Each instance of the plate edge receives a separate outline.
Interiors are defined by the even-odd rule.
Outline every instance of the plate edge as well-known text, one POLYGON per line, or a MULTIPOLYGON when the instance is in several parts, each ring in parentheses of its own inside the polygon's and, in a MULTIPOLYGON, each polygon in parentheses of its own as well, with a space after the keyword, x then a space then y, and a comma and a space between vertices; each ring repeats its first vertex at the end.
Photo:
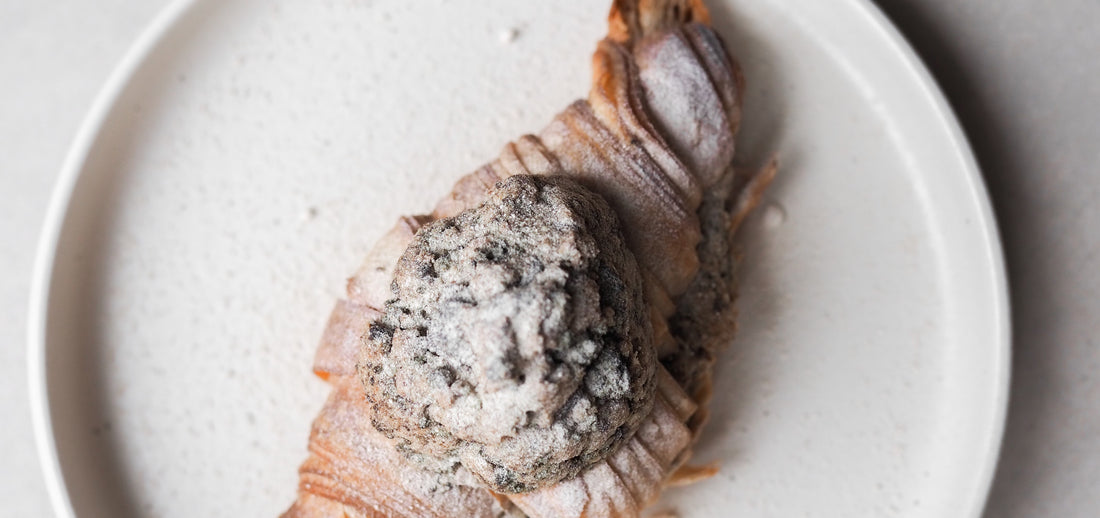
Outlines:
POLYGON ((46 344, 48 309, 52 275, 57 258, 58 241, 77 181, 100 130, 114 109, 122 92, 156 46, 196 0, 171 0, 152 19, 129 46, 96 95, 89 110, 84 117, 65 157, 49 200, 36 249, 29 293, 27 329, 27 356, 28 392, 35 445, 49 500, 55 516, 69 518, 76 516, 69 497, 57 453, 50 412, 46 375, 46 344))
POLYGON ((905 35, 873 0, 853 0, 853 4, 864 13, 891 43, 897 53, 903 57, 905 66, 918 79, 924 94, 935 106, 936 116, 950 132, 954 154, 967 172, 966 183, 969 188, 968 196, 978 209, 978 225, 982 240, 979 245, 987 263, 992 266, 987 279, 994 301, 992 331, 995 337, 996 356, 992 378, 995 403, 990 421, 985 424, 989 442, 985 445, 987 462, 982 466, 976 494, 963 516, 979 518, 983 515, 997 468, 1005 430, 1009 401, 1012 350, 1010 294, 1002 242, 991 199, 976 156, 956 113, 932 72, 905 35))

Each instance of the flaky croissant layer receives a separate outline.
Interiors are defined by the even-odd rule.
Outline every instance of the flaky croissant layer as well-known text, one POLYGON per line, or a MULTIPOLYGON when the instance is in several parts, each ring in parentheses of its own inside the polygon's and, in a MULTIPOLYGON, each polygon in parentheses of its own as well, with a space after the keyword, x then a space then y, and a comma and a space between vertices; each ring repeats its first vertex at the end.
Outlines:
POLYGON ((310 456, 300 468, 299 497, 284 517, 568 517, 637 516, 660 492, 689 457, 691 445, 704 419, 714 353, 733 335, 733 261, 728 239, 774 175, 774 164, 755 174, 739 174, 731 167, 736 133, 740 124, 743 83, 740 71, 709 24, 709 16, 701 0, 615 0, 609 19, 609 33, 593 55, 593 84, 588 98, 571 104, 537 135, 526 135, 506 145, 498 158, 461 179, 430 215, 403 217, 376 245, 348 284, 348 300, 337 302, 316 355, 315 372, 333 385, 332 393, 313 425, 309 445, 310 456), (627 246, 637 258, 657 357, 656 398, 634 433, 578 475, 533 491, 506 495, 491 492, 460 464, 427 466, 415 461, 420 453, 378 431, 372 422, 372 408, 355 373, 361 347, 371 347, 370 329, 387 307, 396 264, 421 226, 479 206, 500 181, 516 175, 567 176, 602 196, 618 216, 627 246))

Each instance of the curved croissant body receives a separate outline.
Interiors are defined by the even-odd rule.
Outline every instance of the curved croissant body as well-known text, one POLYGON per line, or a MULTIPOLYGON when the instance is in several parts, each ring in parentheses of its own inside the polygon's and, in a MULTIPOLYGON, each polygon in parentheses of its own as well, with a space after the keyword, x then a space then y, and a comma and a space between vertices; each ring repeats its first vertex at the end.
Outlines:
POLYGON ((730 166, 741 113, 742 80, 738 69, 709 25, 708 13, 700 0, 616 0, 609 18, 609 36, 600 43, 593 59, 593 86, 588 98, 571 104, 538 135, 526 135, 507 145, 497 159, 461 179, 430 215, 403 217, 376 245, 348 285, 348 298, 336 305, 317 353, 314 372, 331 383, 333 391, 313 426, 309 446, 310 456, 300 468, 300 495, 285 517, 492 517, 507 516, 564 517, 637 516, 672 479, 700 475, 682 467, 705 416, 714 353, 733 333, 732 259, 727 238, 756 203, 775 171, 774 164, 755 174, 739 174, 730 166), (529 493, 505 495, 491 493, 461 468, 445 475, 416 467, 370 424, 370 411, 355 373, 355 361, 371 322, 378 318, 388 297, 395 265, 419 227, 478 205, 498 181, 517 174, 570 176, 604 197, 622 220, 623 233, 642 270, 658 356, 657 399, 638 431, 610 456, 575 477, 529 493))

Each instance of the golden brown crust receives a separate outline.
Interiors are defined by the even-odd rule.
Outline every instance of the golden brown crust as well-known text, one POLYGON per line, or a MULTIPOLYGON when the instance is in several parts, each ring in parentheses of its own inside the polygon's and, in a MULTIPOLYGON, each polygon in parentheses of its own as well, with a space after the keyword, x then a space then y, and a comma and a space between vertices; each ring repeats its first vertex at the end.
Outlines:
POLYGON ((608 20, 609 24, 608 39, 628 45, 650 34, 672 30, 690 23, 710 24, 709 12, 702 0, 614 0, 608 20))
POLYGON ((355 364, 362 338, 369 329, 369 324, 382 314, 376 309, 344 300, 336 302, 314 357, 314 373, 326 381, 334 377, 355 375, 355 364))

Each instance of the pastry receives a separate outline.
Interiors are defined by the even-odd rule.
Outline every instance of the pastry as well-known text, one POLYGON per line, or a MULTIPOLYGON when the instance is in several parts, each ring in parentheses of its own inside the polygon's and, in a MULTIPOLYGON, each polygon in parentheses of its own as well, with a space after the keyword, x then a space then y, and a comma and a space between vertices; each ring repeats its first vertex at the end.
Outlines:
POLYGON ((757 172, 731 166, 744 86, 740 71, 711 27, 702 0, 615 0, 611 10, 608 33, 593 57, 593 83, 588 98, 571 104, 537 135, 526 135, 506 145, 498 158, 461 179, 431 214, 403 217, 375 246, 348 284, 347 299, 336 304, 317 352, 314 369, 333 389, 311 432, 308 457, 300 469, 299 496, 285 517, 635 517, 668 485, 707 477, 714 469, 684 466, 705 419, 714 357, 734 333, 734 257, 729 237, 756 204, 777 170, 774 161, 757 172))

